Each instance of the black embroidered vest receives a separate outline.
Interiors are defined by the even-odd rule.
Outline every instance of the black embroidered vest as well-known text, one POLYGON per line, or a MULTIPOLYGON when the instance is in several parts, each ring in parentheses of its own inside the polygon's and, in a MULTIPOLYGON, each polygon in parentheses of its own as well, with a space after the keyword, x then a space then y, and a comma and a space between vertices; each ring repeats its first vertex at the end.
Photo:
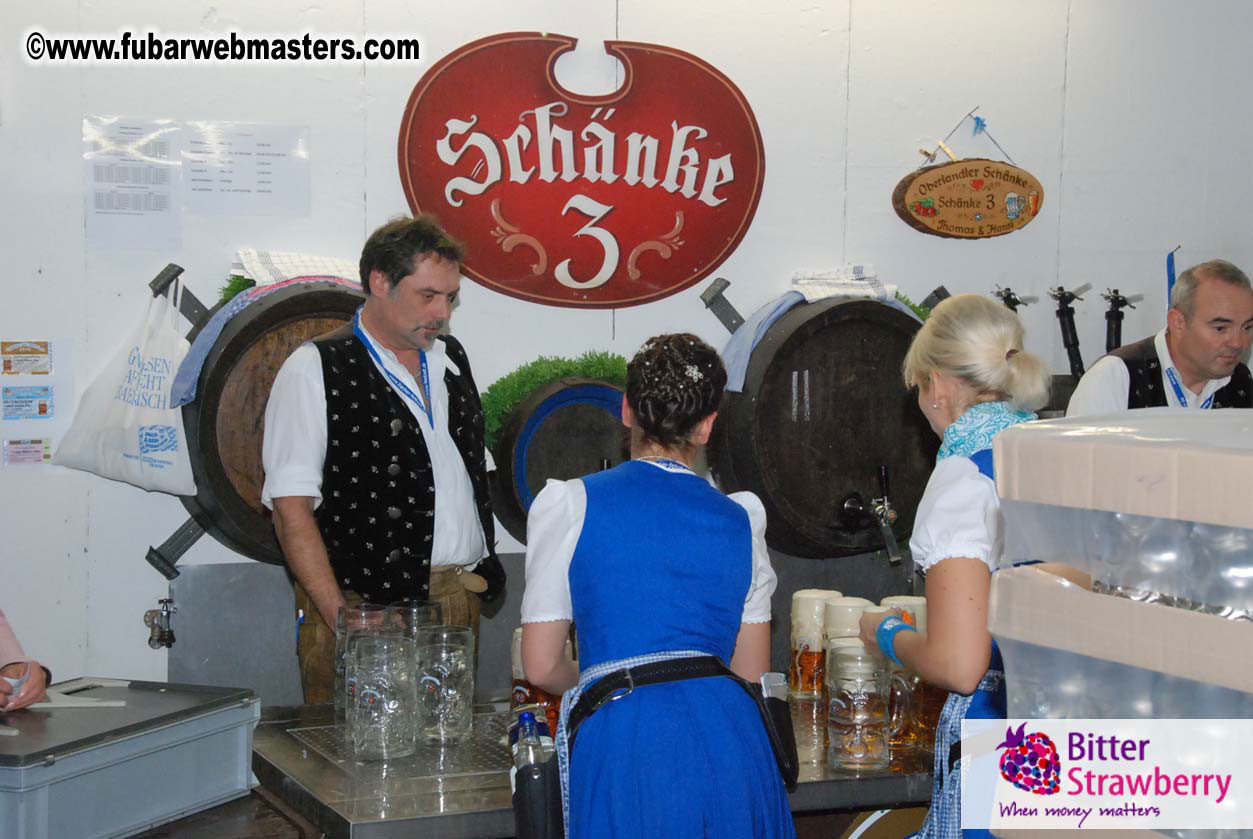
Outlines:
MULTIPOLYGON (((1156 352, 1154 335, 1139 341, 1116 349, 1109 354, 1121 359, 1128 368, 1130 379, 1128 394, 1128 408, 1162 407, 1168 404, 1163 384, 1163 375, 1160 361, 1156 352)), ((1242 363, 1238 363, 1227 385, 1216 391, 1213 396, 1212 408, 1253 408, 1253 379, 1247 366, 1242 363)))
MULTIPOLYGON (((362 595, 369 602, 386 603, 409 597, 426 600, 429 592, 431 552, 434 532, 434 484, 430 456, 416 418, 375 365, 349 325, 313 340, 321 358, 327 405, 327 451, 323 469, 322 501, 315 514, 339 585, 362 595)), ((458 376, 448 369, 443 377, 448 391, 449 431, 466 465, 489 554, 494 548, 494 530, 485 467, 482 408, 465 351, 455 338, 441 335, 448 357, 460 372, 458 376)))

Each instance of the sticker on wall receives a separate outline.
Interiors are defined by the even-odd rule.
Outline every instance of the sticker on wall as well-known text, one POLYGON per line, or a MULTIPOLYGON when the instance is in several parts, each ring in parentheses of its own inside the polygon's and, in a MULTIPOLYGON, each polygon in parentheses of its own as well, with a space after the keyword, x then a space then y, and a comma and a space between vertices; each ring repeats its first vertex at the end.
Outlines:
POLYGON ((555 306, 598 308, 631 306, 657 300, 695 284, 722 263, 741 241, 756 211, 764 175, 764 156, 758 124, 743 94, 723 73, 694 55, 661 45, 606 41, 605 48, 625 69, 619 90, 604 96, 578 96, 557 83, 554 68, 557 58, 577 45, 574 38, 552 34, 516 32, 491 36, 460 47, 433 66, 414 87, 401 122, 398 153, 401 182, 412 213, 432 212, 467 248, 463 272, 477 282, 514 297, 555 306))
POLYGON ((7 375, 49 375, 52 371, 52 358, 49 341, 0 341, 0 374, 7 375))
POLYGON ((53 388, 46 386, 14 387, 0 387, 0 419, 7 421, 37 419, 42 421, 55 417, 53 388))
POLYGON ((907 224, 924 233, 949 238, 979 239, 1003 235, 1021 229, 1037 217, 1043 202, 1043 190, 1038 180, 1026 170, 1003 161, 978 158, 970 158, 922 168, 905 177, 894 190, 892 201, 895 211, 907 224))
POLYGON ((3 444, 2 461, 4 467, 47 465, 51 463, 52 450, 51 439, 47 438, 4 440, 3 444))

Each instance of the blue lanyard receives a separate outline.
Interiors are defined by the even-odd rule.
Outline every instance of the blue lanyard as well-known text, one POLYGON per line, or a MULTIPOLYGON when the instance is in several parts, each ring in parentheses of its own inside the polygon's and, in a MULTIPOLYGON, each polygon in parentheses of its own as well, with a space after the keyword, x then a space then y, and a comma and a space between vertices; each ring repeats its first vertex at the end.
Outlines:
POLYGON ((354 315, 353 327, 355 335, 363 344, 378 367, 382 370, 389 381, 394 387, 421 409, 426 416, 433 431, 434 427, 433 413, 430 401, 431 392, 427 360, 424 352, 419 350, 421 382, 423 387, 429 398, 424 402, 408 385, 385 366, 370 340, 361 327, 360 322, 361 308, 354 315))
MULTIPOLYGON (((1166 366, 1164 368, 1166 372, 1170 383, 1179 402, 1182 407, 1188 407, 1188 402, 1173 368, 1166 366)), ((1210 409, 1213 399, 1213 393, 1201 403, 1200 409, 1210 409)))

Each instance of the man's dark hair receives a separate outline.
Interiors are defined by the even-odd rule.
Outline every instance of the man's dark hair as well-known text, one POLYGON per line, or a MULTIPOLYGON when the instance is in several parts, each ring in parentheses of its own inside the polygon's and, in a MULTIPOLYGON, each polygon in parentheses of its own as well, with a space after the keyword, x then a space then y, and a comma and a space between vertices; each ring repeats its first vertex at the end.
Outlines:
POLYGON ((380 271, 386 278, 391 289, 415 270, 418 258, 433 256, 456 263, 461 263, 465 255, 462 245, 448 234, 431 215, 424 214, 416 218, 396 218, 384 224, 372 233, 363 247, 359 265, 360 278, 366 294, 370 294, 369 279, 372 271, 380 271))

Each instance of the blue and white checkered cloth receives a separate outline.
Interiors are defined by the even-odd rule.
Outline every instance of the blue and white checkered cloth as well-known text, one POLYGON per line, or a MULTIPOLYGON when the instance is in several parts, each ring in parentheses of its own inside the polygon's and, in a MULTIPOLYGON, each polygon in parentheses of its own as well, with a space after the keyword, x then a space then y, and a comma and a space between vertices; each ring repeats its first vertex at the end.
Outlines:
MULTIPOLYGON (((975 696, 950 693, 937 723, 933 770, 933 790, 931 806, 921 828, 914 836, 918 839, 960 839, 971 836, 991 836, 987 831, 963 831, 961 827, 961 782, 962 764, 960 760, 950 769, 948 765, 952 745, 961 742, 961 725, 975 696)), ((1004 676, 1002 671, 990 670, 980 682, 978 689, 993 693, 1004 676)))

